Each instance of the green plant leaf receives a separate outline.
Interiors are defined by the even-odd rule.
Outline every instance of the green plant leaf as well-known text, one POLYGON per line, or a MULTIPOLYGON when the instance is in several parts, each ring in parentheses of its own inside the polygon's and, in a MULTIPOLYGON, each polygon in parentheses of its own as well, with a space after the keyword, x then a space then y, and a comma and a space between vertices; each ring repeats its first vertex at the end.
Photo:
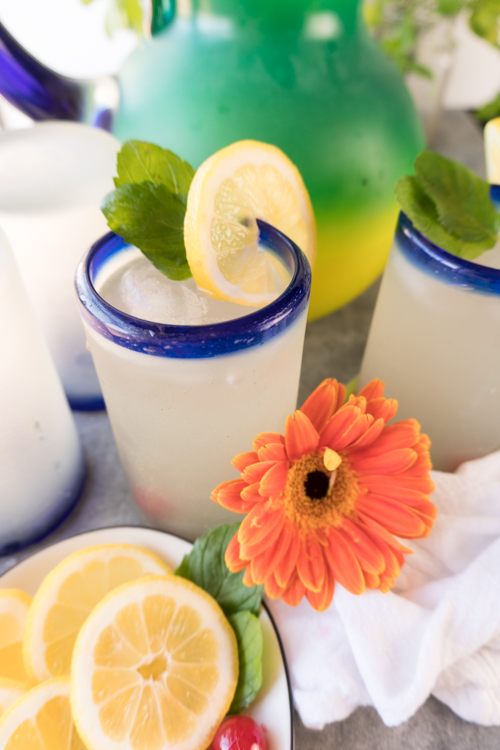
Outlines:
POLYGON ((487 41, 494 46, 498 47, 499 20, 500 18, 500 0, 470 0, 469 5, 471 12, 469 20, 469 25, 473 32, 487 41))
POLYGON ((461 164, 430 151, 424 151, 418 155, 415 161, 416 180, 436 206, 439 222, 445 230, 463 242, 481 243, 490 238, 493 247, 497 239, 500 218, 489 198, 489 185, 461 164))
POLYGON ((396 194, 403 211, 410 219, 416 228, 429 240, 438 246, 453 254, 468 260, 473 260, 486 250, 491 248, 494 244, 489 237, 481 242, 470 242, 462 241, 441 226, 436 206, 423 189, 415 177, 408 176, 397 181, 396 194))
POLYGON ((243 582, 243 571, 236 574, 230 572, 226 565, 224 558, 227 546, 239 528, 239 522, 230 525, 226 524, 209 531, 195 542, 192 550, 182 561, 175 574, 190 580, 202 588, 214 597, 228 617, 233 614, 247 609, 256 616, 259 612, 262 598, 262 586, 247 587, 243 582))
POLYGON ((170 151, 151 143, 134 140, 129 140, 122 147, 117 158, 117 169, 118 175, 114 181, 116 187, 118 188, 126 184, 148 181, 157 185, 163 184, 172 192, 186 198, 194 175, 194 169, 186 162, 170 151))
POLYGON ((486 104, 480 109, 475 113, 477 118, 480 122, 485 123, 491 119, 497 118, 500 114, 500 92, 495 98, 486 104))
POLYGON ((138 247, 157 268, 171 279, 184 280, 192 276, 187 262, 183 226, 186 207, 183 198, 170 191, 164 184, 156 185, 148 180, 137 184, 125 184, 106 196, 101 204, 101 209, 106 217, 109 227, 127 242, 138 247))
POLYGON ((235 633, 238 646, 239 668, 238 682, 229 713, 238 714, 250 705, 257 695, 262 684, 262 662, 263 640, 261 624, 255 615, 247 611, 241 611, 230 615, 228 619, 235 633))

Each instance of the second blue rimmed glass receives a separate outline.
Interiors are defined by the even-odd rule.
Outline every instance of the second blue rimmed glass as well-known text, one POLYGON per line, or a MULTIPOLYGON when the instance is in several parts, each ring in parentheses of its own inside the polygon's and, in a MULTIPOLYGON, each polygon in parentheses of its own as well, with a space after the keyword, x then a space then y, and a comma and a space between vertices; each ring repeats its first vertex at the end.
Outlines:
POLYGON ((230 462, 235 455, 252 449, 252 441, 259 432, 283 432, 287 415, 295 410, 311 279, 308 261, 295 245, 277 230, 260 221, 260 244, 277 255, 289 271, 291 279, 287 288, 276 300, 259 310, 235 319, 203 326, 166 325, 136 318, 114 308, 99 295, 100 281, 108 263, 116 264, 129 248, 117 235, 108 234, 93 246, 77 270, 76 285, 81 311, 119 452, 133 495, 139 507, 152 524, 192 539, 235 516, 210 500, 210 492, 219 482, 239 477, 230 462))
POLYGON ((493 250, 480 257, 481 263, 467 261, 436 246, 424 237, 404 214, 400 214, 398 225, 376 306, 360 375, 361 387, 376 376, 387 383, 386 395, 399 400, 398 419, 416 418, 432 441, 431 454, 434 468, 452 472, 461 462, 485 455, 500 447, 500 270, 483 264, 494 262, 493 250))

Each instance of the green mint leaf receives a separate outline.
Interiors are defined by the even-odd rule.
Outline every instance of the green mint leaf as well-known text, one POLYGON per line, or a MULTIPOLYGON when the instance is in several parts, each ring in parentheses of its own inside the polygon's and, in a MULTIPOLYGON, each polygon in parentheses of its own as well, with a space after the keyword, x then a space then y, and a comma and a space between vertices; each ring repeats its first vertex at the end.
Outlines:
POLYGON ((431 152, 422 152, 415 161, 416 177, 407 176, 399 180, 396 187, 396 194, 402 209, 419 231, 432 242, 447 251, 468 260, 472 260, 495 245, 500 224, 500 217, 496 212, 489 198, 488 184, 462 166, 431 152))
POLYGON ((118 176, 114 181, 117 188, 127 184, 148 181, 158 185, 163 184, 172 192, 186 198, 194 175, 194 169, 187 163, 173 153, 154 144, 131 139, 123 145, 117 159, 117 166, 118 176))
POLYGON ((229 572, 224 559, 226 548, 234 535, 238 530, 239 522, 230 525, 226 524, 209 531, 195 542, 192 550, 182 561, 175 574, 191 581, 207 591, 219 604, 227 617, 233 614, 247 609, 256 616, 259 612, 262 598, 262 586, 247 587, 243 582, 243 571, 236 574, 229 572))
POLYGON ((492 245, 496 242, 500 222, 500 218, 489 198, 489 185, 464 166, 431 151, 425 151, 418 155, 415 161, 416 178, 420 185, 436 206, 440 223, 447 231, 465 242, 482 242, 490 238, 492 245))
POLYGON ((261 625, 256 616, 247 611, 241 611, 229 616, 229 621, 235 633, 238 646, 239 668, 238 682, 229 713, 238 714, 250 705, 257 695, 262 684, 262 662, 263 638, 261 625))
POLYGON ((184 280, 192 276, 187 262, 183 229, 185 210, 185 203, 182 198, 169 190, 164 184, 157 185, 148 181, 137 184, 125 184, 106 196, 100 206, 111 229, 128 243, 137 246, 157 268, 171 279, 184 280))

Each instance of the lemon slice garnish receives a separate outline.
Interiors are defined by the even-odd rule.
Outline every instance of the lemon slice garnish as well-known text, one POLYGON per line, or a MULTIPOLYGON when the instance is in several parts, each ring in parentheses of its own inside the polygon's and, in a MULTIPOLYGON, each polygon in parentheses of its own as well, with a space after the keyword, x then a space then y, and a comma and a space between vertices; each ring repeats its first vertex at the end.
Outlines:
POLYGON ((256 306, 269 303, 286 288, 290 277, 281 262, 271 253, 259 246, 259 234, 256 220, 261 219, 274 226, 295 242, 313 265, 316 249, 316 233, 314 216, 308 193, 298 170, 283 152, 275 146, 255 141, 241 141, 219 151, 202 164, 196 173, 189 191, 184 229, 187 257, 196 285, 215 298, 256 306))

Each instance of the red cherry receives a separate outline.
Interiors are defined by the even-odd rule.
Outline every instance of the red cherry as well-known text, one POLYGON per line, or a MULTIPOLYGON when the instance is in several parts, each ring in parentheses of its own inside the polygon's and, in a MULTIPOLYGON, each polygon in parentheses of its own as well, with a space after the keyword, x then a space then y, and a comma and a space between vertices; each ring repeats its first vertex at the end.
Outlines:
POLYGON ((264 733, 261 726, 248 716, 240 715, 226 719, 220 726, 215 735, 211 746, 211 750, 267 750, 267 745, 264 733))

